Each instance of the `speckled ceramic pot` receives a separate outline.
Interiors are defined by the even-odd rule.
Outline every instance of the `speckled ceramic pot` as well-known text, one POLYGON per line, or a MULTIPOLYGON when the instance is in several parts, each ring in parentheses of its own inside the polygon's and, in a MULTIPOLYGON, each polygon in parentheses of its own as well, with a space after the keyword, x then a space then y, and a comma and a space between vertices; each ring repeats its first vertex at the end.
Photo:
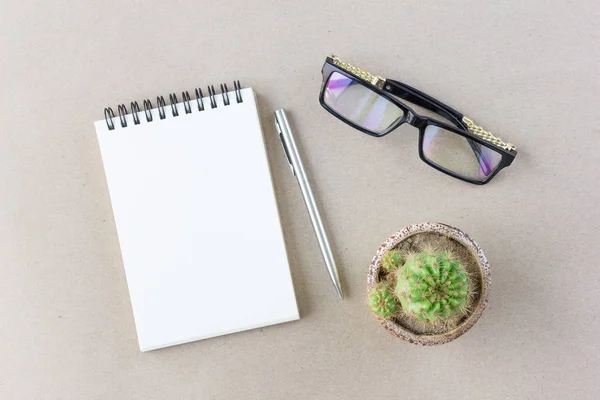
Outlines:
POLYGON ((459 337, 469 330, 480 318, 487 304, 491 285, 491 272, 486 258, 480 246, 467 235, 458 229, 441 223, 421 223, 419 224, 411 225, 392 235, 380 246, 370 265, 367 283, 367 290, 370 291, 377 280, 382 263, 382 257, 390 250, 396 247, 399 243, 416 234, 431 232, 438 233, 456 241, 466 247, 478 261, 481 278, 481 284, 479 297, 472 312, 462 323, 452 330, 441 334, 422 334, 416 333, 390 319, 383 319, 376 316, 384 328, 397 337, 401 339, 417 345, 430 346, 447 343, 459 337))

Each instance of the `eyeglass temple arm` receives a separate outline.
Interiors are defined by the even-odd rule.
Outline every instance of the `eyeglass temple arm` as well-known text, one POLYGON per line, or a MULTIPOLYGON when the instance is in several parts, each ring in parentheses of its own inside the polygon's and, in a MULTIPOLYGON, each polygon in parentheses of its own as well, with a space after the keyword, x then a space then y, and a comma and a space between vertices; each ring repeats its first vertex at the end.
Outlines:
POLYGON ((462 122, 463 115, 457 111, 435 99, 424 93, 406 84, 390 79, 386 79, 386 85, 384 86, 384 90, 392 95, 397 96, 419 106, 434 112, 450 121, 455 125, 460 128, 468 131, 466 124, 462 122))

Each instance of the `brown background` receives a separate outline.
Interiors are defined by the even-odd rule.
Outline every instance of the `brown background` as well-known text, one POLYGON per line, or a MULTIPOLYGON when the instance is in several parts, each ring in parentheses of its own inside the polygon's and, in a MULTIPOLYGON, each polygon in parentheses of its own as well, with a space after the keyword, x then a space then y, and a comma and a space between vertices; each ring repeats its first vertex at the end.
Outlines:
POLYGON ((393 398, 496 399, 596 399, 600 390, 599 200, 600 133, 599 124, 600 7, 597 1, 506 1, 500 2, 376 1, 350 2, 298 1, 87 1, 2 2, 0 38, 0 399, 339 399, 393 398), (101 160, 92 122, 102 117, 103 107, 236 79, 257 90, 301 316, 300 321, 143 354, 139 352, 101 160), (381 241, 410 222, 442 221, 465 230, 483 247, 492 267, 493 283, 489 307, 479 323, 461 339, 439 348, 421 348, 400 342, 377 325, 364 304, 367 267, 381 241), (490 184, 479 188, 442 175, 418 160, 416 131, 407 125, 381 140, 362 135, 329 116, 317 102, 323 59, 332 51, 375 73, 409 83, 441 99, 520 147, 517 160, 490 184), (286 165, 271 123, 274 108, 288 108, 333 241, 348 299, 336 301, 299 190, 286 165))

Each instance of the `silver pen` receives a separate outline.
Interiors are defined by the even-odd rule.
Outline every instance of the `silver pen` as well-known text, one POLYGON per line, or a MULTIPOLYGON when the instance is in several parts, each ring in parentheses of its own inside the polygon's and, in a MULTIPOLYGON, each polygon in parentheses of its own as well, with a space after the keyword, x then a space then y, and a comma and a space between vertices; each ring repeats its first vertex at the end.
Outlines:
POLYGON ((306 173, 295 142, 293 134, 284 109, 275 110, 275 123, 278 135, 289 164, 299 184, 319 245, 331 279, 339 298, 343 300, 343 295, 336 265, 328 239, 309 183, 307 179, 306 173))

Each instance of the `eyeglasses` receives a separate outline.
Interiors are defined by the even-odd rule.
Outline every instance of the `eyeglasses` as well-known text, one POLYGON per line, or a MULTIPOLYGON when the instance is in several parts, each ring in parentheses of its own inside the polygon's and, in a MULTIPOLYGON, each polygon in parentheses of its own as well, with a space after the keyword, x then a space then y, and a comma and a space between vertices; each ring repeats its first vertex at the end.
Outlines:
POLYGON ((406 122, 419 129, 419 155, 424 162, 440 171, 459 179, 476 184, 486 184, 502 169, 510 165, 516 156, 516 147, 508 143, 477 125, 474 121, 426 94, 403 83, 379 77, 341 60, 336 55, 327 58, 322 70, 323 82, 319 100, 324 108, 342 121, 367 134, 377 137, 384 136, 406 122), (400 98, 437 114, 452 122, 455 126, 416 114, 412 109, 396 98, 400 98))

